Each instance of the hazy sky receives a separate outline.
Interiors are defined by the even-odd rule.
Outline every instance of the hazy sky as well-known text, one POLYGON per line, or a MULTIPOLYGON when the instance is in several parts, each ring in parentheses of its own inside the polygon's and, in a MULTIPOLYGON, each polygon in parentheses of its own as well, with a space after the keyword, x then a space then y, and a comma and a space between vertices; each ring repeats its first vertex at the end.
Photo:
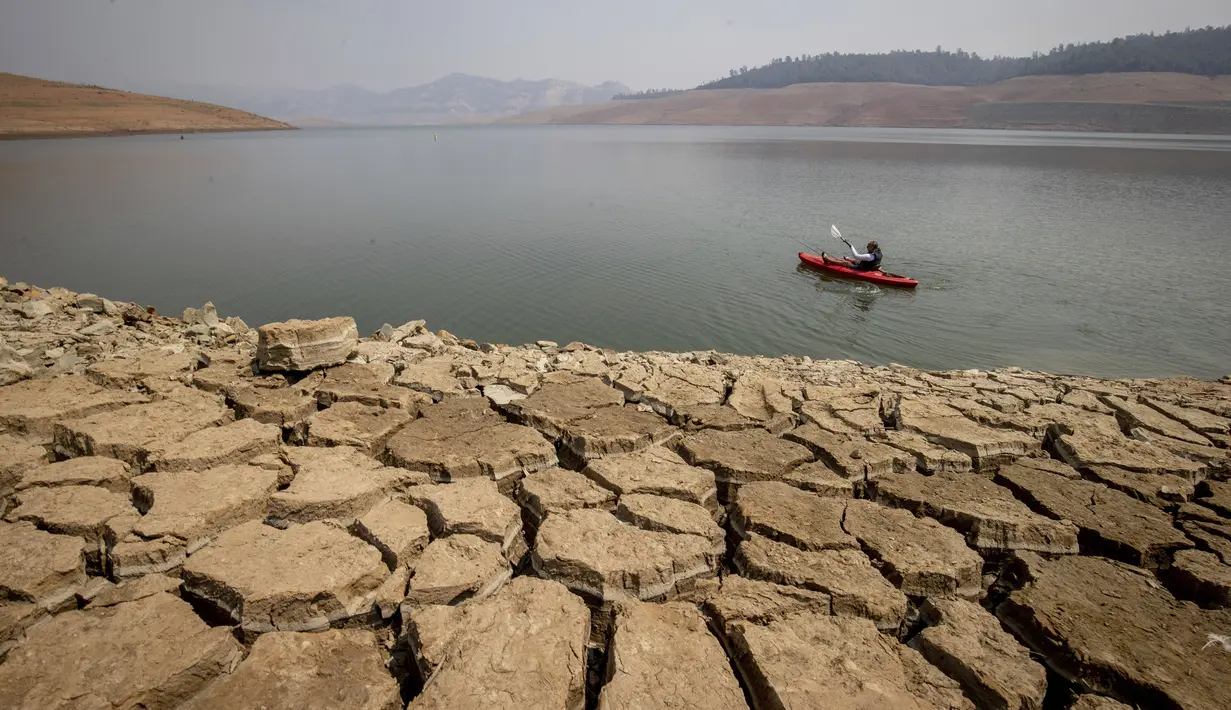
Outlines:
POLYGON ((122 87, 169 83, 319 88, 347 81, 381 91, 428 81, 455 71, 506 79, 554 77, 592 83, 613 79, 635 87, 690 87, 744 64, 751 66, 788 54, 946 47, 991 54, 1021 55, 1069 42, 1104 39, 1131 33, 1231 24, 1231 0, 625 0, 592 3, 586 0, 81 0, 0 0, 0 71, 122 87))

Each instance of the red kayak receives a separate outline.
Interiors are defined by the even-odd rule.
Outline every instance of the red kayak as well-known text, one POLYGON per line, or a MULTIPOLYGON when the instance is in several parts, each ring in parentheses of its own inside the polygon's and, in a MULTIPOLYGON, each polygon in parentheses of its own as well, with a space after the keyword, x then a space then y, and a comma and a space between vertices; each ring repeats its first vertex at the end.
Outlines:
POLYGON ((882 285, 909 288, 914 288, 918 285, 918 281, 899 275, 881 271, 863 271, 833 263, 827 263, 820 256, 804 253, 798 253, 800 260, 807 265, 820 269, 832 274, 870 282, 882 285))

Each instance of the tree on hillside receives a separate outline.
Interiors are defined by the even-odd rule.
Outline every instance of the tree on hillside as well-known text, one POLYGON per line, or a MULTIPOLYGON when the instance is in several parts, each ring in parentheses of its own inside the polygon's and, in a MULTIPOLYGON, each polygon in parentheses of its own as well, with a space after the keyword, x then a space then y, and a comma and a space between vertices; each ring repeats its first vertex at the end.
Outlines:
POLYGON ((1020 76, 1041 75, 1069 75, 1120 72, 1175 72, 1208 76, 1231 74, 1231 26, 1167 33, 1163 35, 1143 34, 1094 43, 1058 45, 1046 54, 1035 52, 1029 57, 995 57, 987 59, 960 49, 950 53, 939 46, 932 52, 899 50, 883 54, 843 54, 803 55, 796 59, 786 56, 761 67, 732 69, 727 77, 702 85, 700 89, 741 88, 775 88, 798 83, 833 82, 891 82, 928 85, 982 85, 1020 76))
POLYGON ((648 89, 641 91, 617 94, 612 97, 614 100, 641 99, 660 98, 684 93, 687 90, 679 89, 648 89))

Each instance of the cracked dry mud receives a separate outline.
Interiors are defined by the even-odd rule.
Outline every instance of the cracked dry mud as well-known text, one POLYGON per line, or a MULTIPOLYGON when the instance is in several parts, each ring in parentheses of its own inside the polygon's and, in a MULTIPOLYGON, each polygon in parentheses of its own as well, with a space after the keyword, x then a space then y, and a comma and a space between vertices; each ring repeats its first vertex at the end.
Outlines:
POLYGON ((0 281, 0 547, 0 707, 34 708, 806 708, 1231 708, 1231 482, 1231 380, 1097 380, 1016 370, 935 372, 789 357, 773 359, 706 353, 619 353, 580 344, 478 345, 415 321, 360 339, 350 318, 289 322, 251 329, 206 307, 169 319, 135 305, 0 281))

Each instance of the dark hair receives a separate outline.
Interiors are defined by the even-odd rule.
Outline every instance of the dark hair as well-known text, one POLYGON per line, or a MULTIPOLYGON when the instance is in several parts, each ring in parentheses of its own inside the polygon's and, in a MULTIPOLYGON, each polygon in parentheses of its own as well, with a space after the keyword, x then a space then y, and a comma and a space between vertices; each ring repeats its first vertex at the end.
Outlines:
POLYGON ((879 249, 879 245, 877 241, 872 240, 867 243, 867 248, 875 250, 875 249, 879 249))

